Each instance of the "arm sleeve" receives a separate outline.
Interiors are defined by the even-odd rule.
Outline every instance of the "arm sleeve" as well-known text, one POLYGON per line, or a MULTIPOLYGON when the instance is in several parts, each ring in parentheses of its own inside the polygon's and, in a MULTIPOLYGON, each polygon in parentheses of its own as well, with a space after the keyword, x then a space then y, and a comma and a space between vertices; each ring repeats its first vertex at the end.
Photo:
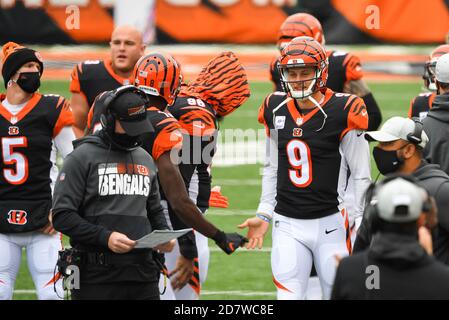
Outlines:
POLYGON ((64 158, 71 152, 73 151, 73 148, 72 141, 75 140, 75 135, 71 126, 65 126, 60 132, 54 139, 54 142, 57 149, 60 155, 64 158))
POLYGON ((277 150, 277 135, 275 130, 271 130, 270 136, 266 138, 266 150, 265 161, 263 171, 261 196, 259 205, 256 212, 272 217, 276 203, 275 196, 276 198, 277 176, 278 165, 277 150))
POLYGON ((107 247, 109 237, 112 232, 103 227, 91 223, 81 217, 78 212, 83 200, 85 191, 88 170, 82 162, 77 160, 74 156, 68 156, 65 161, 60 173, 57 179, 54 192, 52 210, 53 224, 55 229, 65 234, 76 241, 91 245, 107 247))
POLYGON ((381 123, 382 122, 382 118, 381 111, 372 93, 371 92, 362 97, 362 99, 363 99, 367 109, 369 119, 368 124, 368 131, 373 131, 377 130, 381 123))
POLYGON ((340 147, 341 151, 345 158, 351 173, 351 177, 354 181, 354 186, 353 190, 354 194, 354 210, 352 213, 355 221, 360 221, 363 214, 365 202, 365 193, 371 182, 370 170, 370 152, 368 143, 364 137, 363 131, 359 130, 351 130, 346 134, 341 142, 340 147))
POLYGON ((165 218, 162 205, 161 204, 158 181, 155 175, 152 178, 151 190, 147 200, 147 214, 153 230, 159 230, 170 229, 165 218))

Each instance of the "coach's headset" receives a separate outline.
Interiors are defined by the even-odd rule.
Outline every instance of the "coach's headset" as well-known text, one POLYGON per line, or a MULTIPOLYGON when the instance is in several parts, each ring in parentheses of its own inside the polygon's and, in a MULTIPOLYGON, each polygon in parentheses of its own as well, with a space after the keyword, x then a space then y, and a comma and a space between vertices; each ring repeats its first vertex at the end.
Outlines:
POLYGON ((146 103, 148 102, 148 96, 144 92, 133 85, 126 85, 118 88, 114 90, 105 92, 102 97, 104 109, 100 117, 100 122, 104 130, 110 134, 115 131, 115 126, 116 116, 111 111, 111 107, 116 99, 123 94, 127 92, 131 92, 135 93, 139 95, 143 98, 146 103))
POLYGON ((407 140, 413 144, 417 145, 417 146, 422 142, 423 124, 418 117, 414 117, 410 119, 414 121, 414 130, 413 132, 408 134, 407 136, 407 140))
MULTIPOLYGON (((399 173, 394 173, 386 176, 383 180, 376 184, 372 183, 367 190, 366 194, 367 206, 366 214, 368 215, 371 221, 371 234, 375 233, 379 230, 380 220, 379 210, 377 204, 377 195, 382 187, 386 184, 396 179, 401 178, 407 181, 412 183, 422 189, 425 193, 425 199, 421 208, 421 212, 425 213, 426 218, 424 224, 429 230, 433 228, 431 215, 433 212, 434 206, 432 202, 431 197, 427 191, 427 190, 423 188, 420 181, 416 177, 399 173)), ((407 212, 402 211, 409 209, 402 206, 395 207, 395 214, 403 215, 407 212)))

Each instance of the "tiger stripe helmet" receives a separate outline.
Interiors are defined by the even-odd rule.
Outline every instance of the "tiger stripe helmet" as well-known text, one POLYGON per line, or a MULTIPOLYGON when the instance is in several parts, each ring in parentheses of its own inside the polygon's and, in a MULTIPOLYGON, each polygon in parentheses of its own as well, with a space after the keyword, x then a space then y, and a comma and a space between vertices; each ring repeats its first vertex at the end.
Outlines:
POLYGON ((167 105, 172 105, 174 102, 179 91, 182 80, 181 69, 179 64, 171 55, 155 52, 143 56, 139 59, 134 68, 132 76, 133 76, 134 85, 136 86, 147 94, 162 97, 167 103, 167 105))
POLYGON ((445 54, 449 53, 449 44, 445 44, 439 46, 432 51, 428 59, 425 64, 423 77, 426 88, 427 88, 432 91, 436 91, 437 90, 435 82, 435 73, 436 63, 439 58, 440 57, 445 54))
POLYGON ((325 49, 321 45, 319 42, 309 37, 297 37, 292 40, 282 51, 278 66, 279 71, 284 89, 290 97, 298 99, 304 99, 310 96, 319 90, 325 90, 328 76, 328 60, 325 49), (309 79, 303 80, 289 80, 288 69, 297 68, 307 68, 310 67, 315 67, 315 76, 309 79), (295 90, 292 84, 302 84, 302 90, 295 90), (306 87, 306 82, 311 82, 307 89, 306 87))
POLYGON ((223 52, 208 62, 196 79, 187 85, 182 87, 180 96, 191 96, 199 98, 212 105, 218 116, 225 116, 231 113, 241 106, 246 101, 250 95, 250 88, 247 80, 247 76, 245 70, 238 59, 233 52, 223 52))
POLYGON ((323 31, 321 24, 315 17, 309 14, 305 13, 297 13, 288 17, 282 24, 278 33, 278 39, 277 44, 280 51, 294 38, 302 36, 306 36, 310 37, 314 39, 324 46, 325 42, 323 31))

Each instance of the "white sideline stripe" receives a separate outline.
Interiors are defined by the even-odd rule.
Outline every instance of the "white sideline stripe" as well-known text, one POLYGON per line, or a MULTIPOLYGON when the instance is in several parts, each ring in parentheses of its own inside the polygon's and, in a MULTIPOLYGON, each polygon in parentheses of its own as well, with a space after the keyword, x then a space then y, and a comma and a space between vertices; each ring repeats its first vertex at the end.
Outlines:
MULTIPOLYGON (((201 295, 226 295, 245 296, 275 296, 277 292, 272 292, 250 291, 213 291, 203 290, 202 292, 201 290, 201 295)), ((26 294, 34 294, 37 292, 34 290, 15 290, 14 293, 19 295, 26 294)))
MULTIPOLYGON (((262 249, 256 249, 250 250, 243 248, 238 249, 234 254, 245 253, 256 253, 260 252, 267 253, 271 253, 271 248, 267 247, 262 247, 262 249)), ((224 252, 219 248, 215 247, 211 247, 210 250, 212 252, 224 252)))
POLYGON ((271 292, 251 291, 214 291, 202 290, 200 295, 228 295, 247 296, 276 296, 276 292, 271 292))

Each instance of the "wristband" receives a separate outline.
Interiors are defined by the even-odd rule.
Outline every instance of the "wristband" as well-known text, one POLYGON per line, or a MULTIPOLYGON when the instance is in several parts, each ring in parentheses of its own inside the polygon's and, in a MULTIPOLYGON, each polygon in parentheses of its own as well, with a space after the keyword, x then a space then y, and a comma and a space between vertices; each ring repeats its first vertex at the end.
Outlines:
POLYGON ((261 219, 266 222, 270 223, 271 221, 271 219, 264 215, 257 213, 256 216, 257 217, 261 219))

